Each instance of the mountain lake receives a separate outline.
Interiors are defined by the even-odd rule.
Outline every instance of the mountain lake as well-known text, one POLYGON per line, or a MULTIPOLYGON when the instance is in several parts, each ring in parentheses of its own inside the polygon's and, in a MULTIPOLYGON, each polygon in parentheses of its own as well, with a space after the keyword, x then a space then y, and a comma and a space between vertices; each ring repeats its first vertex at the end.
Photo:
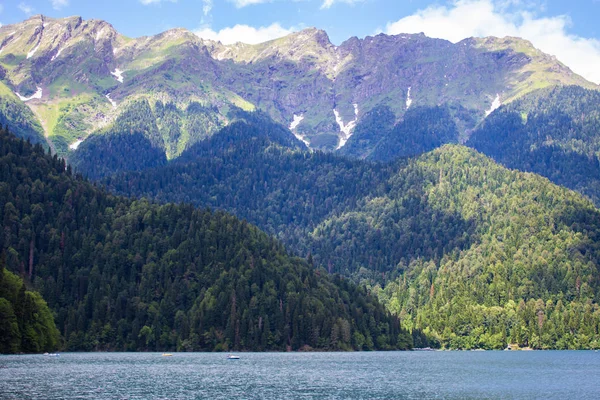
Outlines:
POLYGON ((159 353, 64 353, 54 357, 39 355, 0 356, 0 399, 7 399, 261 399, 600 399, 600 352, 592 351, 442 351, 414 352, 297 353, 235 353, 240 359, 230 361, 224 353, 173 353, 168 358, 159 353))

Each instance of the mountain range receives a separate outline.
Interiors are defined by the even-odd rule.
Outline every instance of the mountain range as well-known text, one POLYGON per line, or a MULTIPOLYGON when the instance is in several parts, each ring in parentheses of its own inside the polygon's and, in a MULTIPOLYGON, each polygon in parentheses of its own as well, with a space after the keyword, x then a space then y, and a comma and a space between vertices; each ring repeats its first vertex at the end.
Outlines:
POLYGON ((14 349, 26 324, 10 307, 18 308, 14 290, 21 284, 41 294, 54 314, 63 347, 75 350, 181 350, 388 349, 433 346, 466 349, 501 349, 511 343, 538 348, 600 348, 600 161, 600 87, 571 72, 565 65, 519 38, 470 38, 455 44, 421 35, 379 35, 333 45, 323 30, 307 29, 267 43, 222 45, 178 28, 152 37, 127 39, 104 21, 36 16, 22 23, 0 28, 0 123, 9 128, 2 131, 0 205, 7 273, 12 285, 0 318, 18 322, 4 348, 14 349))
MULTIPOLYGON (((493 110, 537 89, 559 85, 576 85, 593 89, 599 88, 572 72, 556 59, 537 50, 527 41, 517 38, 472 38, 456 43, 426 37, 422 34, 352 38, 337 46, 332 44, 324 31, 310 28, 276 40, 256 45, 237 44, 227 45, 199 38, 190 31, 174 29, 155 36, 131 39, 119 34, 108 22, 78 18, 54 19, 38 15, 21 23, 0 27, 0 74, 5 92, 12 92, 36 114, 27 127, 27 131, 45 135, 59 154, 66 155, 91 134, 110 131, 114 122, 132 103, 145 98, 153 106, 157 100, 176 109, 178 133, 161 128, 156 145, 170 158, 177 157, 184 149, 228 123, 227 113, 232 106, 248 110, 261 109, 276 121, 287 126, 312 149, 334 150, 342 148, 352 135, 357 124, 378 107, 387 106, 397 123, 413 107, 447 106, 459 130, 455 140, 466 141, 471 130, 493 110), (215 121, 200 134, 185 114, 190 104, 206 107, 206 118, 215 121)), ((31 117, 24 108, 22 114, 31 117)))

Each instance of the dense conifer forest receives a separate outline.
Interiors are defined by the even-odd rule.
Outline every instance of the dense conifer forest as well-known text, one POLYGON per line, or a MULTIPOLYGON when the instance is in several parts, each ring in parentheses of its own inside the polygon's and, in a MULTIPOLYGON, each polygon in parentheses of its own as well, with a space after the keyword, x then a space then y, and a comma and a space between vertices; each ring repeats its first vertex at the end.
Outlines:
POLYGON ((223 209, 249 221, 282 240, 291 250, 304 257, 310 256, 318 266, 370 286, 393 313, 399 316, 405 328, 423 330, 431 342, 450 348, 500 348, 512 342, 539 348, 598 348, 600 315, 598 306, 600 214, 591 202, 536 175, 507 170, 473 150, 457 145, 448 145, 419 157, 384 164, 353 160, 319 152, 309 152, 277 133, 285 131, 283 127, 263 121, 259 124, 249 119, 233 124, 206 141, 200 143, 166 166, 145 171, 115 175, 104 181, 112 189, 125 194, 150 197, 160 202, 186 202, 223 209))
POLYGON ((600 149, 600 92, 575 86, 569 86, 541 90, 500 108, 490 115, 472 135, 467 144, 489 156, 507 167, 534 172, 547 177, 557 184, 571 188, 591 198, 596 204, 600 204, 600 163, 599 159, 600 149))
MULTIPOLYGON (((0 220, 4 222, 0 245, 7 259, 0 301, 3 321, 8 321, 12 337, 21 336, 21 345, 11 339, 2 343, 4 351, 41 351, 58 345, 52 324, 47 325, 48 334, 42 338, 29 339, 29 320, 22 318, 23 294, 15 299, 15 288, 26 288, 20 282, 40 293, 47 302, 63 341, 60 347, 66 350, 278 350, 321 349, 334 350, 403 349, 412 347, 412 338, 375 298, 364 289, 339 276, 331 277, 323 270, 313 268, 304 260, 289 256, 283 246, 248 223, 225 213, 195 208, 189 205, 155 204, 148 201, 115 197, 74 174, 62 159, 48 155, 41 145, 32 145, 2 130, 0 134, 0 220)), ((25 297, 43 311, 44 304, 37 294, 27 291, 25 297)), ((34 327, 38 336, 44 330, 34 327)))
POLYGON ((210 136, 221 127, 222 123, 212 109, 205 107, 196 102, 192 102, 184 109, 180 109, 171 102, 165 104, 161 101, 155 101, 153 109, 147 100, 143 99, 132 102, 110 127, 87 138, 69 158, 69 163, 91 179, 98 179, 121 171, 135 171, 164 165, 168 158, 179 156, 183 151, 199 141, 210 136))

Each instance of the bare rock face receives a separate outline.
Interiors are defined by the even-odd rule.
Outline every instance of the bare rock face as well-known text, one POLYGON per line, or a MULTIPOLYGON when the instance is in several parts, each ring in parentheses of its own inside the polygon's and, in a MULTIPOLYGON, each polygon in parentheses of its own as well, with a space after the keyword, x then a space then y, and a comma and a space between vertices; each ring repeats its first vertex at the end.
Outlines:
MULTIPOLYGON (((530 43, 517 38, 501 38, 467 39, 456 44, 443 40, 427 38, 424 34, 350 38, 338 47, 331 43, 326 32, 312 28, 293 33, 285 37, 257 45, 239 43, 228 45, 201 39, 185 29, 173 29, 155 36, 132 39, 122 36, 107 22, 74 17, 62 19, 35 16, 21 23, 0 27, 0 79, 10 90, 19 94, 40 119, 48 137, 54 141, 73 143, 108 127, 134 101, 143 98, 153 107, 157 101, 174 104, 181 111, 193 102, 208 107, 217 119, 226 123, 228 111, 234 106, 249 110, 262 109, 277 121, 293 128, 294 134, 314 148, 333 150, 343 148, 362 119, 380 106, 388 108, 398 122, 410 107, 448 105, 464 140, 470 131, 495 105, 509 102, 541 86, 574 84, 590 88, 598 88, 576 75, 554 58, 538 51, 530 43)), ((182 149, 191 144, 184 141, 206 136, 185 133, 165 137, 167 149, 182 149)))

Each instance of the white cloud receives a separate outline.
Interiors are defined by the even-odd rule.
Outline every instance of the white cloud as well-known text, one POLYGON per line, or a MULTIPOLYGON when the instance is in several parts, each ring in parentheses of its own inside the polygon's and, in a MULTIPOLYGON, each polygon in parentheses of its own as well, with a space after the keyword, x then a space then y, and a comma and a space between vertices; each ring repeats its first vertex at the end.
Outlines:
POLYGON ((69 5, 69 0, 51 0, 52 6, 55 10, 58 10, 69 5))
MULTIPOLYGON (((276 0, 228 0, 229 2, 234 4, 236 8, 242 8, 250 5, 270 3, 276 0)), ((320 8, 323 9, 327 9, 331 8, 335 4, 343 3, 346 4, 350 4, 350 5, 366 1, 367 0, 322 0, 323 2, 320 8)), ((284 1, 296 2, 305 1, 307 0, 286 0, 284 1)))
MULTIPOLYGON (((164 0, 139 0, 143 5, 158 4, 159 4, 164 0)), ((163 1, 168 1, 174 3, 178 2, 176 1, 178 0, 165 0, 163 1)))
POLYGON ((203 0, 203 11, 204 17, 207 17, 210 13, 212 9, 213 5, 213 1, 211 0, 203 0))
POLYGON ((517 36, 531 41, 535 47, 546 53, 556 56, 559 60, 567 65, 575 72, 596 83, 600 83, 600 40, 585 38, 567 32, 572 22, 568 16, 538 17, 524 7, 521 1, 467 0, 455 0, 448 6, 431 6, 387 25, 386 33, 391 34, 424 32, 429 37, 441 38, 456 42, 468 37, 503 36, 517 36), (515 6, 522 8, 515 10, 515 6))
POLYGON ((241 42, 249 44, 255 44, 264 42, 285 36, 293 32, 295 30, 283 28, 279 23, 274 23, 269 26, 256 28, 246 25, 236 25, 232 27, 228 27, 218 31, 215 31, 210 28, 204 28, 194 31, 196 35, 202 38, 221 42, 224 44, 232 44, 237 42, 241 42))
POLYGON ((271 2, 273 0, 228 0, 231 2, 237 7, 235 8, 242 8, 249 5, 259 4, 271 2))
POLYGON ((35 9, 31 6, 23 2, 21 2, 18 6, 19 9, 23 12, 28 15, 31 15, 35 9))
POLYGON ((350 5, 358 3, 363 1, 365 0, 324 0, 320 8, 323 9, 327 9, 331 7, 335 4, 337 3, 341 3, 350 4, 350 5))

